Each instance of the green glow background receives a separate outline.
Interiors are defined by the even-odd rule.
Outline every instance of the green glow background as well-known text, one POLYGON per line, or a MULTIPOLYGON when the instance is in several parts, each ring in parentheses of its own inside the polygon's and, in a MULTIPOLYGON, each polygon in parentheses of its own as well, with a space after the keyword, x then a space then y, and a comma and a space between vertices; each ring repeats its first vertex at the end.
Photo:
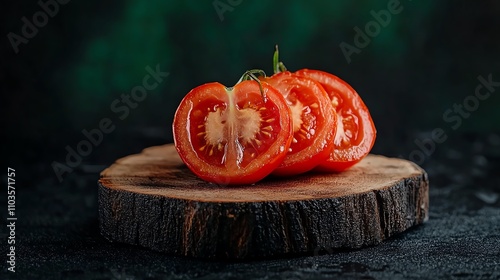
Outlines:
MULTIPOLYGON (((442 113, 473 93, 477 84, 477 76, 492 74, 494 80, 500 80, 499 29, 500 6, 498 1, 400 1, 404 11, 392 17, 390 21, 360 54, 352 54, 352 63, 348 64, 339 47, 342 41, 353 45, 354 27, 364 28, 373 18, 369 11, 386 9, 388 1, 242 1, 220 19, 212 1, 143 1, 139 0, 109 1, 72 1, 67 4, 25 45, 20 45, 20 54, 14 54, 5 35, 9 32, 20 33, 22 16, 30 17, 41 8, 35 2, 8 3, 9 17, 4 17, 2 55, 2 95, 7 101, 2 104, 5 128, 16 135, 12 143, 27 150, 24 160, 42 157, 48 162, 64 159, 66 145, 73 146, 83 138, 81 130, 98 128, 99 119, 110 117, 117 129, 104 137, 103 142, 87 160, 107 163, 116 157, 135 152, 149 145, 171 142, 171 123, 175 109, 183 96, 192 88, 205 82, 218 81, 229 86, 234 84, 246 69, 261 68, 270 74, 273 49, 276 43, 280 46, 281 58, 290 70, 313 68, 331 72, 346 80, 356 89, 370 109, 378 130, 378 139, 373 151, 390 155, 405 151, 397 150, 398 145, 412 142, 416 134, 441 127, 451 135, 459 133, 498 131, 500 118, 499 101, 500 89, 454 131, 443 120, 442 113), (153 68, 157 65, 170 74, 123 122, 110 109, 110 104, 122 94, 129 94, 133 87, 141 84, 148 65, 153 68)), ((9 154, 10 148, 4 147, 4 153, 9 154)))

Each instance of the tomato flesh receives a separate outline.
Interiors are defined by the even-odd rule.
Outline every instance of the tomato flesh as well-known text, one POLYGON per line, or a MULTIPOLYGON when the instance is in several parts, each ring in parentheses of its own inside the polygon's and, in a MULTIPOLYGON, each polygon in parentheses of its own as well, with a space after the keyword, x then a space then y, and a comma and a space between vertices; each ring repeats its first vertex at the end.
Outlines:
POLYGON ((219 83, 211 83, 200 86, 190 91, 181 102, 176 112, 173 125, 174 141, 177 151, 190 170, 204 180, 220 184, 252 184, 262 179, 269 174, 282 162, 291 143, 292 127, 291 115, 284 99, 275 89, 262 81, 262 85, 265 97, 261 93, 258 83, 254 81, 244 81, 231 88, 227 88, 219 83))
POLYGON ((316 70, 303 69, 295 72, 297 75, 313 79, 321 84, 326 91, 331 101, 332 106, 338 116, 337 121, 337 132, 334 141, 335 147, 327 160, 318 166, 318 170, 331 172, 332 171, 340 172, 351 167, 365 157, 370 151, 374 144, 376 136, 376 130, 372 119, 368 109, 359 95, 350 85, 335 75, 325 72, 316 70))
POLYGON ((294 175, 303 173, 312 169, 322 162, 327 159, 333 148, 333 142, 336 130, 337 119, 328 96, 320 84, 311 79, 298 76, 287 71, 276 74, 269 78, 265 79, 284 96, 291 111, 293 127, 293 139, 286 158, 282 163, 273 173, 276 175, 294 175))

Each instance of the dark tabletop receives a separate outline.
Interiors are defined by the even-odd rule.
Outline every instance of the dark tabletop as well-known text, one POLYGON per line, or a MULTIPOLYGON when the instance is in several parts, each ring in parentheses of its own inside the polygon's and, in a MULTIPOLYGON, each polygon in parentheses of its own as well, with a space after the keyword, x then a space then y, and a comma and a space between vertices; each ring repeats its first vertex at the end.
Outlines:
MULTIPOLYGON (((351 279, 498 279, 500 275, 500 166, 500 137, 496 134, 458 136, 441 145, 422 165, 430 176, 430 217, 428 222, 390 239, 377 246, 355 250, 345 250, 306 256, 290 256, 272 259, 231 262, 209 261, 172 256, 129 245, 110 243, 99 234, 97 212, 97 185, 98 173, 105 166, 85 165, 59 183, 53 174, 38 177, 23 173, 22 169, 17 168, 16 218, 16 273, 7 272, 4 264, 1 279, 237 279, 330 279, 334 278, 351 279)), ((2 241, 2 256, 6 255, 7 244, 2 241)), ((6 241, 7 231, 3 226, 1 239, 6 241)), ((1 205, 7 205, 6 198, 1 195, 1 205)), ((6 220, 5 210, 1 219, 6 220)), ((40 173, 45 174, 41 166, 40 173)))

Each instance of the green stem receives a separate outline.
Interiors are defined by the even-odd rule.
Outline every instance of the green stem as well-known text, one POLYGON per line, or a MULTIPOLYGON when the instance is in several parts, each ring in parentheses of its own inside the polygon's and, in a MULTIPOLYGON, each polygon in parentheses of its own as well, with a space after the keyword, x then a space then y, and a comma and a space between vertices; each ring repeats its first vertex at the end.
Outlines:
POLYGON ((278 45, 275 46, 275 51, 273 57, 273 70, 274 74, 287 71, 287 69, 284 64, 283 62, 279 61, 279 52, 278 45))
POLYGON ((273 57, 273 73, 275 74, 279 73, 279 54, 278 45, 275 46, 275 51, 273 57))
POLYGON ((257 76, 255 76, 255 74, 259 74, 257 75, 266 77, 267 76, 264 70, 258 69, 252 69, 244 72, 240 79, 238 80, 237 84, 243 81, 248 80, 258 80, 257 76))
POLYGON ((247 70, 241 77, 237 83, 238 84, 243 81, 248 80, 253 80, 257 82, 259 86, 260 92, 263 99, 265 101, 267 100, 260 80, 256 75, 256 74, 260 76, 266 77, 266 73, 263 70, 259 69, 250 69, 252 70, 247 70))

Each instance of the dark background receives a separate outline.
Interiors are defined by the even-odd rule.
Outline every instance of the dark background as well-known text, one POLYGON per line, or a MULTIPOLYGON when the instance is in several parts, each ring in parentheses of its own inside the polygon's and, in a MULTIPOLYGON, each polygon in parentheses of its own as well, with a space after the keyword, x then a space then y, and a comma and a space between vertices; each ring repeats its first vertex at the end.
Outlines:
MULTIPOLYGON (((431 179, 431 230, 441 237, 449 236, 439 229, 432 228, 432 219, 444 219, 457 211, 484 211, 495 217, 499 215, 500 109, 500 86, 459 124, 443 119, 443 114, 474 94, 480 76, 500 82, 500 1, 420 1, 400 0, 402 12, 392 15, 390 21, 348 62, 339 45, 344 42, 354 46, 355 27, 363 28, 374 19, 371 13, 387 9, 388 1, 218 1, 230 9, 219 15, 213 1, 75 1, 58 5, 59 9, 26 43, 19 44, 17 54, 8 38, 14 33, 22 37, 23 16, 33 23, 33 15, 43 8, 35 1, 9 1, 3 4, 0 75, 2 125, 3 131, 2 160, 6 166, 16 168, 19 236, 24 237, 26 256, 33 249, 50 268, 49 256, 42 254, 52 247, 55 268, 43 271, 44 275, 59 275, 64 269, 90 260, 59 256, 65 251, 56 249, 86 240, 97 247, 108 246, 105 252, 119 250, 99 238, 96 217, 96 181, 100 171, 119 157, 138 152, 146 147, 172 142, 171 123, 177 105, 189 90, 205 82, 218 81, 228 86, 233 85, 246 69, 260 68, 271 74, 274 45, 279 44, 281 58, 290 70, 305 68, 326 70, 342 78, 356 89, 369 108, 378 131, 373 153, 401 157, 415 161, 428 171, 431 179), (158 66, 168 76, 122 120, 111 108, 112 102, 142 83, 148 65, 154 69, 158 66), (102 141, 69 172, 65 172, 60 179, 54 171, 54 162, 67 165, 67 149, 75 149, 85 137, 82 131, 97 129, 102 118, 110 118, 116 129, 104 135, 102 141), (429 144, 428 139, 436 128, 443 129, 448 139, 442 143, 429 144), (417 145, 418 141, 428 143, 427 154, 417 145), (414 157, 419 150, 424 157, 414 157)), ((36 258, 25 257, 23 265, 37 273, 36 258)), ((497 241, 499 227, 484 228, 497 241)), ((144 263, 142 268, 128 273, 136 276, 150 269, 144 263)), ((117 272, 128 268, 118 260, 114 265, 117 272)), ((99 277, 114 277, 111 272, 99 270, 99 277)), ((1 194, 2 205, 6 205, 5 194, 1 194)), ((181 268, 178 277, 187 277, 181 268)), ((414 236, 434 236, 412 232, 414 236)), ((26 271, 19 267, 18 277, 26 271)), ((365 264, 364 272, 370 271, 370 266, 365 264)), ((446 267, 441 273, 448 276, 446 267)), ((2 237, 8 233, 2 228, 2 237)))
POLYGON ((374 152, 386 154, 401 154, 407 158, 411 150, 399 149, 401 143, 411 144, 419 133, 442 127, 450 134, 485 133, 498 130, 500 96, 496 92, 454 131, 443 119, 443 113, 474 93, 480 75, 499 80, 500 18, 500 4, 496 1, 401 1, 402 12, 393 17, 360 53, 351 55, 352 62, 348 63, 339 46, 343 42, 354 45, 354 27, 362 28, 374 19, 370 11, 386 10, 388 1, 244 1, 222 14, 222 22, 212 1, 162 1, 145 3, 141 1, 72 1, 59 7, 59 12, 47 22, 28 43, 18 45, 19 53, 15 53, 7 37, 9 31, 22 36, 23 16, 29 19, 42 8, 36 3, 11 1, 5 21, 2 43, 2 93, 5 98, 2 121, 6 123, 8 163, 18 165, 43 160, 49 167, 53 160, 64 163, 67 145, 75 149, 78 142, 86 138, 81 131, 98 128, 100 119, 110 118, 117 127, 83 161, 92 164, 107 164, 116 157, 138 151, 150 145, 171 142, 171 123, 176 106, 189 90, 205 82, 218 81, 229 86, 234 84, 246 69, 260 68, 271 74, 274 45, 280 45, 282 59, 291 71, 303 68, 321 69, 335 74, 347 81, 358 91, 370 109, 378 131, 374 152), (149 91, 146 98, 123 121, 110 108, 113 101, 142 83, 147 65, 171 73, 155 90, 149 91))

